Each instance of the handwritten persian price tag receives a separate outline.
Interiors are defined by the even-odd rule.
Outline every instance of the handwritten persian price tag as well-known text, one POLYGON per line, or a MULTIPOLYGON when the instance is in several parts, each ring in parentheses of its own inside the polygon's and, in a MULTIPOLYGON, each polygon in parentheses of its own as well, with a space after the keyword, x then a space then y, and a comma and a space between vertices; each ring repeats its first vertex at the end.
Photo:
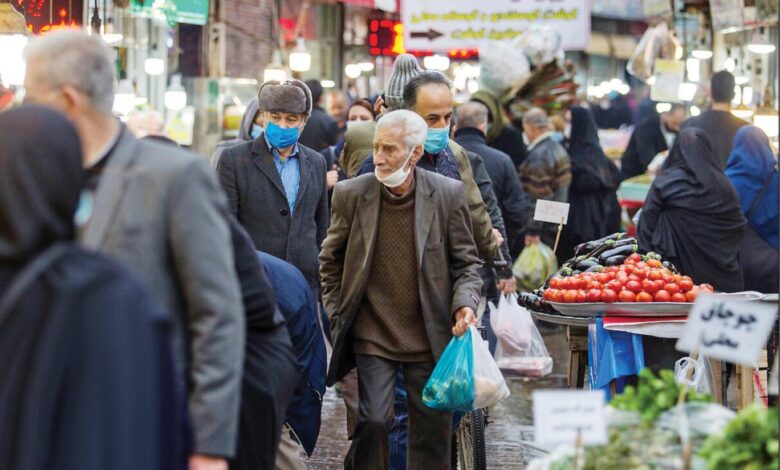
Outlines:
POLYGON ((773 326, 777 312, 777 306, 755 302, 746 302, 732 301, 713 295, 698 295, 694 305, 690 312, 684 331, 676 346, 677 350, 691 352, 697 349, 702 355, 730 362, 751 366, 755 365, 773 326))
POLYGON ((570 204, 544 200, 537 200, 536 203, 534 216, 534 220, 557 224, 561 224, 562 218, 564 226, 567 223, 570 204))
POLYGON ((536 442, 541 445, 550 446, 561 444, 574 444, 577 440, 579 435, 582 445, 591 445, 606 444, 607 436, 604 415, 605 395, 602 391, 550 390, 538 390, 533 392, 533 410, 536 442))

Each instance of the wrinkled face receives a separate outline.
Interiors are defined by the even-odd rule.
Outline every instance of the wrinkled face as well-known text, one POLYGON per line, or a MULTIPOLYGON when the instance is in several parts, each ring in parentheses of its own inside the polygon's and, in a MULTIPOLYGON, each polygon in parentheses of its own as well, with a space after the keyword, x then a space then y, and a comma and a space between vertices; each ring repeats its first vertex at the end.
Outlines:
POLYGON ((373 121, 373 116, 367 109, 362 106, 352 106, 349 111, 348 116, 348 121, 373 121))
POLYGON ((273 123, 282 128, 298 128, 303 129, 307 120, 303 114, 297 114, 278 112, 268 112, 265 113, 267 121, 273 123))
MULTIPOLYGON (((383 177, 389 176, 399 169, 404 163, 409 155, 401 130, 397 128, 381 128, 376 131, 374 138, 373 161, 379 175, 383 177)), ((417 147, 414 151, 416 155, 421 147, 417 147)), ((411 160, 416 162, 414 156, 411 160)))
POLYGON ((346 99, 344 95, 339 93, 334 93, 329 96, 328 113, 333 117, 337 119, 343 118, 346 113, 348 104, 346 99))
POLYGON ((675 110, 664 114, 664 122, 667 129, 671 131, 679 133, 681 125, 685 118, 685 113, 683 109, 675 109, 675 110))
POLYGON ((419 89, 415 105, 413 110, 424 119, 429 128, 445 128, 450 126, 451 119, 453 111, 453 98, 452 93, 446 85, 440 84, 428 84, 423 86, 419 89))

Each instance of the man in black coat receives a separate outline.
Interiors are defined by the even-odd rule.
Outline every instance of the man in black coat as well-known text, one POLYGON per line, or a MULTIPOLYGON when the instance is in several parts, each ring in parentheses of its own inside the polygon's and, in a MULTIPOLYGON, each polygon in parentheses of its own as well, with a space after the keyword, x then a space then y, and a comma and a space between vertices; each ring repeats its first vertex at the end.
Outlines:
POLYGON ((305 128, 300 135, 300 142, 304 145, 316 151, 321 152, 329 147, 337 144, 341 134, 337 122, 320 106, 324 89, 318 80, 308 80, 305 82, 311 91, 313 107, 305 128))
POLYGON ((621 176, 623 180, 645 173, 648 166, 657 154, 671 148, 685 116, 685 107, 681 104, 673 104, 670 110, 658 115, 651 116, 638 124, 632 134, 628 145, 621 159, 621 176))
POLYGON ((469 151, 481 156, 492 183, 492 187, 498 202, 508 237, 508 241, 511 255, 514 259, 523 247, 525 196, 511 158, 505 153, 489 146, 486 141, 485 133, 488 121, 488 109, 480 102, 470 102, 457 107, 457 129, 455 133, 455 141, 469 151))
POLYGON ((712 150, 716 156, 721 169, 725 169, 727 161, 732 150, 734 137, 739 129, 749 123, 731 114, 731 102, 735 95, 735 78, 730 72, 723 70, 711 75, 710 91, 712 103, 710 109, 695 117, 690 118, 683 123, 681 128, 685 129, 690 127, 702 129, 710 142, 712 150))
POLYGON ((313 291, 319 289, 318 254, 329 224, 329 216, 325 160, 321 154, 298 143, 298 138, 312 111, 312 98, 308 87, 298 79, 282 83, 268 82, 261 87, 259 93, 259 111, 265 114, 265 132, 254 140, 225 149, 217 168, 220 181, 228 197, 231 212, 244 227, 252 239, 257 250, 265 252, 291 263, 302 272, 313 291))

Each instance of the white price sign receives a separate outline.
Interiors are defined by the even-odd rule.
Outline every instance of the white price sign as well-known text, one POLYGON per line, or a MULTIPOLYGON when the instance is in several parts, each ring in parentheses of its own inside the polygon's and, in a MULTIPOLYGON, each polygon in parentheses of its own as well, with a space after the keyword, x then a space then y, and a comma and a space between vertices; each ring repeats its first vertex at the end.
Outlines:
POLYGON ((760 353, 768 338, 777 314, 777 307, 769 304, 735 301, 716 295, 700 294, 697 298, 688 318, 682 337, 678 341, 676 348, 681 351, 691 352, 697 350, 702 355, 729 362, 753 366, 757 361, 760 353))
POLYGON ((534 220, 558 224, 567 224, 569 209, 570 205, 566 203, 544 200, 537 200, 536 203, 534 216, 534 220))
POLYGON ((604 416, 605 396, 603 391, 551 390, 538 390, 533 392, 533 413, 536 442, 541 445, 550 446, 561 444, 575 444, 578 440, 583 445, 593 445, 604 444, 608 441, 604 416))

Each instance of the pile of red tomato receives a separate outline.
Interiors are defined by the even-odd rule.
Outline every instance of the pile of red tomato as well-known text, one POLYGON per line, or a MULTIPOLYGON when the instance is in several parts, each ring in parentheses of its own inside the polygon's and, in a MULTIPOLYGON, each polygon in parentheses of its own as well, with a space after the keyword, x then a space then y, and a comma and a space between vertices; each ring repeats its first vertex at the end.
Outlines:
POLYGON ((693 302, 699 292, 713 292, 713 287, 708 284, 695 285, 690 277, 673 273, 662 265, 661 260, 648 258, 645 262, 640 254, 634 253, 628 257, 622 265, 605 267, 600 272, 585 272, 566 277, 553 277, 544 293, 544 299, 551 302, 567 303, 662 302, 693 302))

